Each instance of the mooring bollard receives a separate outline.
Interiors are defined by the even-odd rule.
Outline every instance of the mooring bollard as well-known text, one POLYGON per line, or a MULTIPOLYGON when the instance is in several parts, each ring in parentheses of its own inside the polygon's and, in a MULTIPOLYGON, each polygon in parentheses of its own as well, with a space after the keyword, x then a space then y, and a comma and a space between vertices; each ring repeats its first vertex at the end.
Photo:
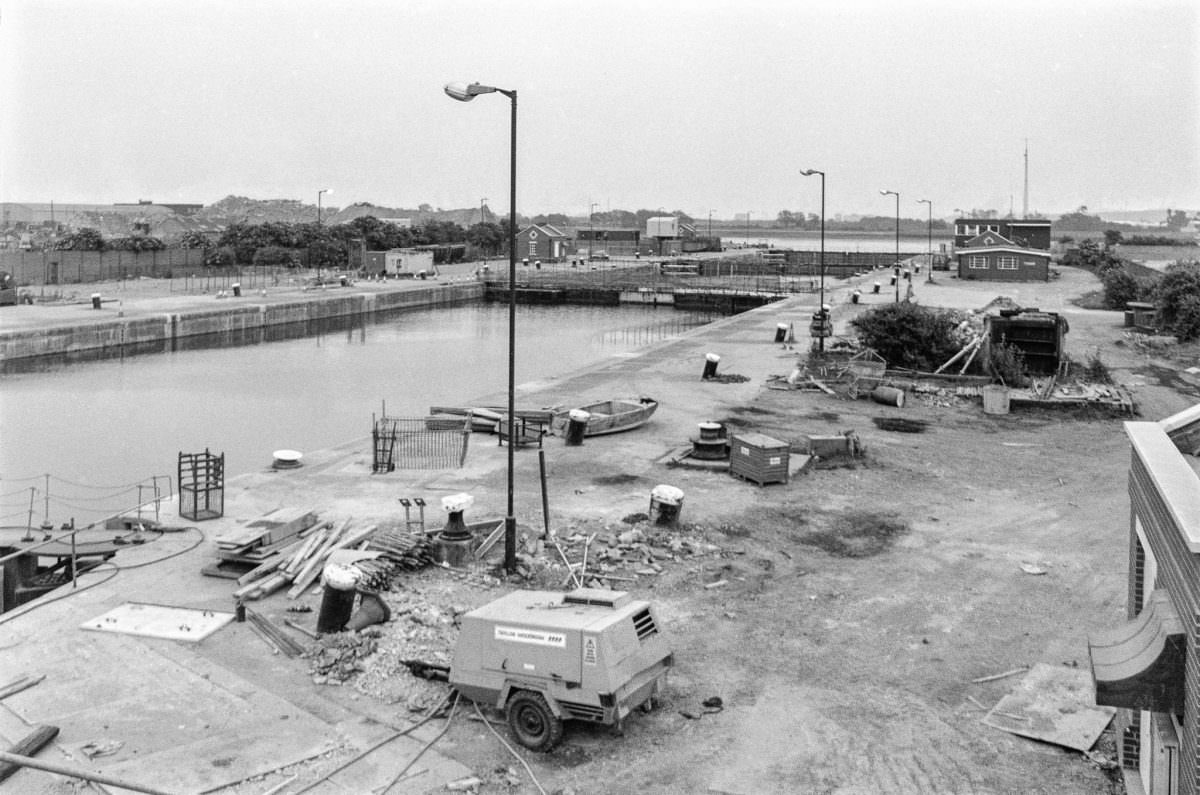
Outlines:
POLYGON ((774 342, 779 343, 783 343, 786 339, 788 328, 788 324, 784 323, 778 323, 776 329, 774 342))
POLYGON ((873 294, 879 294, 881 289, 881 283, 877 280, 873 285, 873 294))
POLYGON ((355 600, 357 587, 361 574, 358 570, 352 567, 338 564, 327 564, 322 571, 323 594, 316 627, 317 634, 329 634, 343 631, 351 617, 355 600))
POLYGON ((684 498, 684 492, 679 488, 661 483, 651 491, 649 513, 651 520, 657 525, 675 525, 678 521, 684 498))
POLYGON ((473 505, 474 497, 466 492, 442 497, 441 504, 447 515, 447 522, 438 535, 434 545, 435 561, 459 568, 467 566, 470 562, 473 537, 463 518, 464 511, 473 505))
POLYGON ((861 289, 855 289, 851 295, 851 303, 858 304, 860 300, 861 294, 861 289))
POLYGON ((92 293, 91 298, 92 307, 95 311, 101 309, 101 293, 92 293))
POLYGON ((565 443, 569 446, 582 446, 590 416, 589 412, 581 409, 574 409, 569 412, 568 419, 568 423, 565 436, 565 443))
POLYGON ((233 293, 234 297, 241 297, 241 283, 233 283, 231 286, 233 293))
POLYGON ((707 379, 714 378, 717 373, 717 367, 720 360, 720 356, 714 353, 707 353, 705 359, 705 363, 702 375, 702 379, 707 379))

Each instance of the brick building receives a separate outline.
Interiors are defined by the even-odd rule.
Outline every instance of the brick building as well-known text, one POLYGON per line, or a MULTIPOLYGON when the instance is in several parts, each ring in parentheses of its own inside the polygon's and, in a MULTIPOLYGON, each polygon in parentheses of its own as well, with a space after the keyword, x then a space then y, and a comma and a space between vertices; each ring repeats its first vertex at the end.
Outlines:
POLYGON ((537 261, 557 261, 565 259, 569 255, 570 238, 565 232, 549 224, 532 224, 519 231, 516 236, 517 258, 528 259, 530 263, 537 261))
POLYGON ((996 232, 986 231, 966 241, 961 248, 956 248, 957 270, 959 279, 1005 281, 1049 281, 1050 251, 1024 247, 996 232))
POLYGON ((1130 422, 1125 425, 1132 451, 1129 480, 1130 511, 1127 624, 1088 639, 1097 703, 1120 708, 1114 720, 1121 766, 1133 775, 1126 776, 1130 794, 1140 790, 1148 795, 1197 795, 1200 791, 1200 543, 1200 431, 1200 404, 1159 422, 1130 422))

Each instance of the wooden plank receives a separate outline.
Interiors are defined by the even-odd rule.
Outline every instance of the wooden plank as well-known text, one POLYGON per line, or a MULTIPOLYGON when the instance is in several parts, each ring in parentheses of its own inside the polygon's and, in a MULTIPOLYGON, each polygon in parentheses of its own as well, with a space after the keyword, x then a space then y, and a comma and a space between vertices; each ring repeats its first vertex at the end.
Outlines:
POLYGON ((320 570, 320 565, 329 550, 351 523, 353 519, 346 519, 340 527, 330 533, 323 544, 312 553, 308 560, 295 578, 293 588, 289 590, 289 598, 295 599, 316 577, 320 570))
POLYGON ((317 533, 310 535, 308 539, 303 543, 301 547, 287 563, 283 569, 288 573, 294 575, 299 571, 304 561, 314 548, 322 544, 332 528, 322 528, 317 533))
POLYGON ((45 679, 45 675, 36 676, 36 677, 26 675, 12 682, 0 689, 0 700, 34 686, 38 684, 45 679))
MULTIPOLYGON (((59 727, 48 725, 38 725, 33 732, 9 748, 8 753, 28 757, 36 753, 52 741, 59 733, 59 727)), ((0 763, 0 782, 4 781, 20 769, 21 765, 11 761, 5 760, 0 763)))
POLYGON ((295 581, 295 585, 288 592, 289 598, 295 599, 316 579, 322 569, 321 565, 328 556, 334 551, 356 545, 373 535, 377 528, 376 524, 347 534, 323 550, 319 550, 314 559, 314 565, 303 574, 303 580, 299 574, 295 581))
POLYGON ((811 376, 809 378, 809 382, 825 393, 832 396, 839 397, 838 393, 821 381, 811 376))
POLYGON ((316 523, 316 515, 312 509, 279 508, 264 515, 241 528, 216 538, 217 546, 227 548, 276 543, 287 539, 316 523))

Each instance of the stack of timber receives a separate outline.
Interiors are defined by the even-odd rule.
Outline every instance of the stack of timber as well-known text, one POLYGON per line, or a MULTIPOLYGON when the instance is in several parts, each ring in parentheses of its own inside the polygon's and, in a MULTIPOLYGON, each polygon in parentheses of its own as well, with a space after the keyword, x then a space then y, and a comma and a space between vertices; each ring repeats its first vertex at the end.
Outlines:
POLYGON ((237 600, 242 601, 261 598, 290 585, 288 596, 292 599, 299 597, 320 575, 325 562, 334 551, 365 545, 377 530, 375 525, 351 529, 352 519, 347 519, 335 528, 330 524, 326 524, 302 540, 295 543, 288 552, 242 576, 237 580, 241 587, 233 593, 237 600))
POLYGON ((311 509, 297 509, 281 508, 270 512, 239 529, 216 538, 218 561, 202 569, 202 573, 212 576, 236 579, 249 572, 278 561, 295 547, 296 543, 318 523, 317 514, 311 509))
POLYGON ((391 564, 394 568, 407 571, 414 571, 435 563, 432 543, 426 533, 411 533, 381 532, 372 537, 366 546, 366 550, 381 552, 380 559, 391 564))

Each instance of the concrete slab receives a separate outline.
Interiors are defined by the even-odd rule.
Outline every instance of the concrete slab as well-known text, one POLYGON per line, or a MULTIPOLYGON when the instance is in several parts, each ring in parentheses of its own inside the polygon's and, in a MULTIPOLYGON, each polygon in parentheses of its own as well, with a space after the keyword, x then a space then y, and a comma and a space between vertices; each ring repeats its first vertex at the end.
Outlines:
POLYGON ((1115 708, 1096 705, 1094 684, 1089 669, 1039 663, 982 719, 985 724, 1017 735, 1052 743, 1083 752, 1090 750, 1116 713, 1115 708))

